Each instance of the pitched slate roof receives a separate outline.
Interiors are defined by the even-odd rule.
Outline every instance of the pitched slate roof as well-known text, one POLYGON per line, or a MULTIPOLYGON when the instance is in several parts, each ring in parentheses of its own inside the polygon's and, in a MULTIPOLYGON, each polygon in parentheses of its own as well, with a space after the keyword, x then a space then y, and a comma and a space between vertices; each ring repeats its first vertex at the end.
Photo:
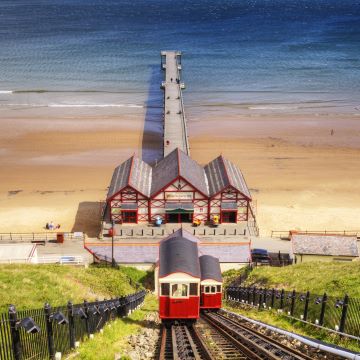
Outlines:
POLYGON ((222 278, 219 260, 218 258, 208 255, 203 255, 199 257, 201 273, 201 280, 209 279, 217 281, 222 282, 222 278))
POLYGON ((319 234, 299 234, 293 233, 291 237, 293 252, 295 254, 319 255, 336 256, 349 256, 354 257, 359 256, 359 252, 357 244, 357 237, 319 234))
POLYGON ((131 186, 136 190, 147 197, 151 196, 150 195, 152 172, 152 167, 140 159, 134 156, 133 156, 115 168, 110 185, 108 193, 107 198, 109 198, 127 186, 131 186))
POLYGON ((160 242, 159 251, 159 277, 163 277, 179 272, 186 273, 194 277, 201 278, 200 266, 198 256, 198 247, 196 242, 187 239, 181 236, 174 236, 160 242))
POLYGON ((207 196, 209 192, 208 189, 206 175, 203 167, 193 160, 181 150, 177 148, 169 154, 156 165, 153 167, 151 191, 151 195, 155 194, 178 177, 180 176, 202 193, 207 196))
POLYGON ((211 197, 221 191, 230 185, 232 186, 248 198, 251 199, 251 195, 244 178, 242 173, 238 167, 228 160, 223 158, 223 156, 219 156, 204 167, 205 171, 208 181, 209 189, 209 193, 211 197))

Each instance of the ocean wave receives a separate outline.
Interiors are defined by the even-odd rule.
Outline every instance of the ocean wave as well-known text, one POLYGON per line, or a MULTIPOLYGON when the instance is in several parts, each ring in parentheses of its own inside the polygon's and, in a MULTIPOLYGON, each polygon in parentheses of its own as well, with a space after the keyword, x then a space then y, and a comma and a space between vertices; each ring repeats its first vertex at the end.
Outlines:
POLYGON ((295 110, 299 109, 299 106, 248 106, 250 107, 246 107, 250 110, 295 110))
POLYGON ((0 90, 0 94, 11 94, 14 92, 11 90, 0 90))
POLYGON ((141 108, 145 107, 143 105, 131 104, 49 104, 46 106, 53 108, 97 108, 116 107, 122 107, 137 108, 141 108))
POLYGON ((60 108, 108 108, 106 107, 122 108, 126 107, 127 108, 144 108, 144 106, 143 105, 133 104, 38 104, 32 103, 34 104, 24 103, 8 103, 6 104, 0 104, 1 107, 9 107, 13 106, 20 107, 35 107, 33 108, 39 107, 60 108))

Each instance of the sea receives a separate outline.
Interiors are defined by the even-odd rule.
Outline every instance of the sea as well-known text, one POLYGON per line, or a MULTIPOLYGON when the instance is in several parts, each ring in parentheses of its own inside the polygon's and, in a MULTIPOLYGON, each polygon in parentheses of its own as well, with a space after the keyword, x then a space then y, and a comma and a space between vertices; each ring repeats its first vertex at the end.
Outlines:
POLYGON ((186 85, 184 95, 187 114, 192 116, 230 109, 248 114, 259 113, 331 113, 333 112, 360 115, 360 2, 347 0, 104 0, 0 0, 0 119, 2 109, 28 107, 71 108, 114 108, 114 112, 121 108, 162 107, 160 56, 160 50, 181 50, 183 54, 183 69, 182 78, 186 85))

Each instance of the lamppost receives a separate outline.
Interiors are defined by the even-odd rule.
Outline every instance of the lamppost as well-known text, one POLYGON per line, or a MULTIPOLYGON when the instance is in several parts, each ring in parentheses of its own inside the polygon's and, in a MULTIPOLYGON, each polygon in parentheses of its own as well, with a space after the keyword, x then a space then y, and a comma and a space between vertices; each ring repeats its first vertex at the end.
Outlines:
POLYGON ((112 258, 111 263, 112 267, 115 267, 114 250, 114 239, 115 223, 113 219, 112 224, 112 247, 111 260, 112 258))

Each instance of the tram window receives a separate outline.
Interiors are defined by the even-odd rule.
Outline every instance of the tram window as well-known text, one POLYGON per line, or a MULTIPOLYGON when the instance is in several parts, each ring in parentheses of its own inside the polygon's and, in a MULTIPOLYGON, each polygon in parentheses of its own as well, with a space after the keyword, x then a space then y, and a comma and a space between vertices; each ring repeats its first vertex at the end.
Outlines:
POLYGON ((172 297, 187 297, 188 295, 188 285, 184 284, 173 284, 172 287, 172 297))
POLYGON ((170 284, 168 283, 162 283, 161 286, 161 295, 164 296, 169 296, 170 292, 170 284))
POLYGON ((205 293, 210 293, 210 286, 205 286, 205 293))
POLYGON ((201 293, 204 293, 204 286, 202 284, 201 289, 201 293))
POLYGON ((190 295, 195 296, 199 295, 198 294, 198 284, 196 283, 190 283, 190 295))
POLYGON ((216 293, 216 286, 211 286, 211 293, 216 293))
POLYGON ((217 285, 217 292, 221 292, 221 285, 217 285))

